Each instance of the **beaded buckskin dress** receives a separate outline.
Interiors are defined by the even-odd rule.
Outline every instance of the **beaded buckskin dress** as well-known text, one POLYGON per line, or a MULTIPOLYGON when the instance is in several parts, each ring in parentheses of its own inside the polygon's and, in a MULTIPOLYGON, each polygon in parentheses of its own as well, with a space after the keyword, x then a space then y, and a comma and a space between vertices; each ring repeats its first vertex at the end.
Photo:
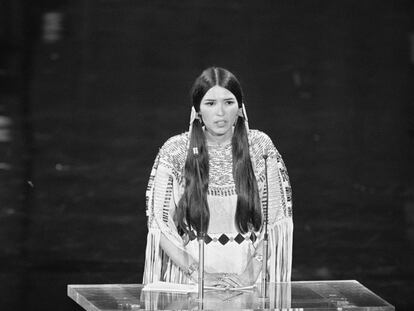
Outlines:
MULTIPOLYGON (((144 284, 160 281, 179 283, 190 283, 189 279, 184 271, 173 262, 160 246, 160 238, 162 234, 181 251, 198 261, 198 243, 196 239, 188 241, 188 237, 179 236, 174 218, 176 206, 184 190, 185 179, 183 175, 188 145, 188 132, 171 137, 161 148, 157 156, 151 172, 146 195, 148 226, 145 266, 143 280, 144 284)), ((213 273, 242 273, 263 236, 264 231, 240 234, 235 223, 237 196, 232 171, 232 147, 229 143, 222 145, 207 145, 209 156, 209 183, 207 197, 210 214, 210 221, 205 242, 205 271, 213 273)), ((262 206, 263 220, 268 212, 269 247, 270 255, 268 262, 269 282, 290 281, 291 276, 293 231, 292 212, 292 193, 287 171, 281 156, 267 135, 257 130, 248 130, 250 154, 258 186, 262 206), (266 186, 265 164, 263 157, 264 151, 268 156, 268 190, 266 186), (268 193, 268 206, 266 206, 266 193, 268 193)))

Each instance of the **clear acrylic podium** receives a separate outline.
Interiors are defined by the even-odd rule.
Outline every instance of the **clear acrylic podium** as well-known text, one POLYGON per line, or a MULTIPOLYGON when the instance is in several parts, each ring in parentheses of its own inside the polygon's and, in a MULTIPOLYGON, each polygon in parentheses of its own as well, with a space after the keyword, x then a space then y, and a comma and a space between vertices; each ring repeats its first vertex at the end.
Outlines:
POLYGON ((375 294, 355 280, 347 281, 307 281, 284 283, 269 283, 269 298, 260 298, 259 286, 251 290, 241 291, 206 290, 202 306, 197 299, 197 293, 178 293, 142 291, 144 285, 136 284, 75 285, 68 285, 68 296, 87 311, 110 310, 241 310, 326 310, 362 310, 366 311, 395 310, 393 306, 375 294))

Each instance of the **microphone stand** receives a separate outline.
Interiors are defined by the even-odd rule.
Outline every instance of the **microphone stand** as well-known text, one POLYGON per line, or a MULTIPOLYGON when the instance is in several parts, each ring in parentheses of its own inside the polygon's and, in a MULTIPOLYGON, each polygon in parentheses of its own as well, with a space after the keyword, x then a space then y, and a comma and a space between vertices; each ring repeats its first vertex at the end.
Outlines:
POLYGON ((265 201, 266 203, 265 216, 263 244, 263 251, 262 270, 261 293, 262 298, 267 298, 268 296, 268 281, 267 274, 268 266, 267 268, 268 254, 268 212, 269 208, 268 207, 268 194, 269 192, 268 179, 267 164, 268 154, 264 152, 263 156, 265 167, 266 194, 265 201))
MULTIPOLYGON (((199 254, 199 258, 198 281, 198 296, 199 304, 203 302, 204 296, 204 235, 205 235, 204 231, 204 227, 202 214, 200 214, 200 231, 198 234, 199 254)), ((200 188, 202 184, 200 171, 199 164, 199 156, 198 149, 196 146, 193 150, 193 154, 195 158, 196 162, 196 168, 200 188)), ((201 194, 201 187, 200 190, 200 198, 202 197, 201 194)), ((201 307, 202 309, 202 304, 201 307)))

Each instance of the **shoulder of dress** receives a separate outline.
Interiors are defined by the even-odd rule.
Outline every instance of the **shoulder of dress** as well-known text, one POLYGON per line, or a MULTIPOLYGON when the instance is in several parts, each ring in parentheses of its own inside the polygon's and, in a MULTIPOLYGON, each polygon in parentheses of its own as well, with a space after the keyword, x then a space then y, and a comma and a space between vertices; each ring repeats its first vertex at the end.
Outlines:
POLYGON ((259 130, 258 130, 252 129, 254 130, 249 130, 249 138, 250 148, 252 152, 252 156, 257 157, 257 156, 262 157, 264 153, 266 153, 270 156, 274 156, 278 154, 279 153, 273 142, 269 136, 265 133, 259 130))
POLYGON ((184 132, 186 133, 179 134, 171 137, 167 140, 166 141, 161 148, 161 150, 164 150, 169 152, 172 151, 179 151, 183 152, 186 151, 187 144, 188 138, 188 132, 184 132))
POLYGON ((177 170, 180 170, 184 165, 187 154, 188 131, 181 134, 170 137, 163 145, 160 149, 159 153, 160 161, 168 166, 177 170))

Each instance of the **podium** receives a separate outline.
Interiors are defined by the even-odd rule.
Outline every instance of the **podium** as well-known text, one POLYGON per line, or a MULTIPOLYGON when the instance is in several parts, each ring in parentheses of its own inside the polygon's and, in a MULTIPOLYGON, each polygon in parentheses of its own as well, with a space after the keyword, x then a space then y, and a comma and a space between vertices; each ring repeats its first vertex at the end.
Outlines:
POLYGON ((115 284, 93 285, 68 285, 68 296, 87 311, 130 310, 260 310, 299 310, 303 311, 310 310, 347 310, 382 311, 395 310, 393 306, 355 280, 345 281, 303 281, 280 283, 269 283, 269 298, 260 298, 260 285, 253 289, 240 291, 210 290, 205 290, 205 297, 202 306, 197 299, 197 293, 180 293, 143 291, 143 284, 115 284))

